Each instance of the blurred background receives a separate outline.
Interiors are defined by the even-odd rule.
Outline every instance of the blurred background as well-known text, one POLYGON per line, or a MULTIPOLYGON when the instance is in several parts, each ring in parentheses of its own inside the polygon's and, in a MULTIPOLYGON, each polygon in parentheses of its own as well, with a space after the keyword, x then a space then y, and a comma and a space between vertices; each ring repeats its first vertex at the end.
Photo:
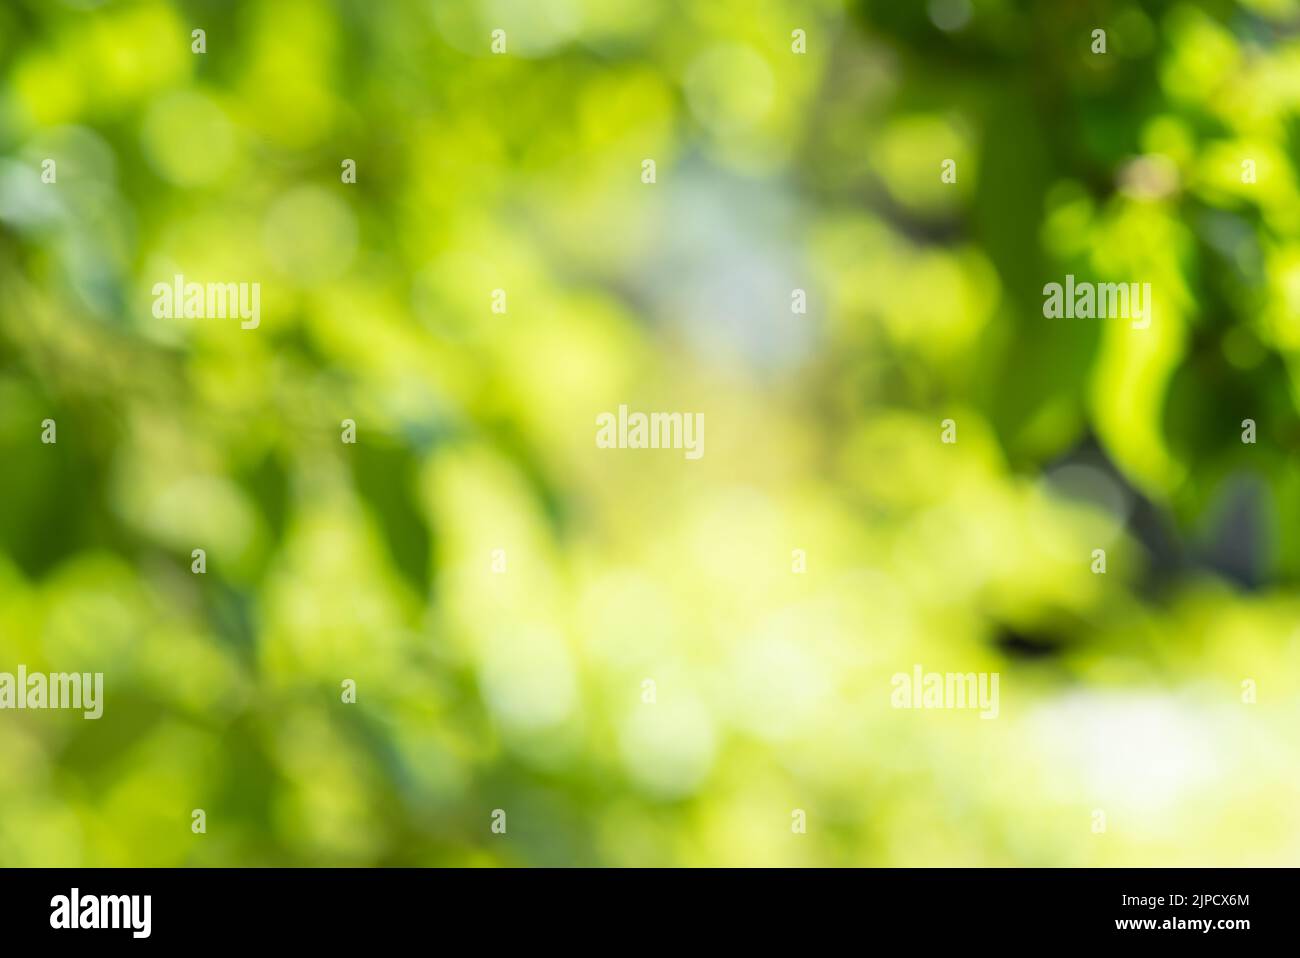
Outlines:
POLYGON ((1300 855, 1300 419, 1299 4, 1290 0, 1179 2, 502 0, 201 2, 10 0, 0 8, 0 671, 103 671, 105 713, 0 711, 0 865, 1294 865, 1300 855), (596 415, 619 407, 705 414, 705 455, 595 448, 596 415), (927 670, 1000 673, 1000 715, 891 709, 891 675, 927 670), (1078 279, 1153 284, 1154 323, 1043 318, 1043 285, 1078 279), (179 273, 196 282, 260 282, 262 323, 153 317, 151 288, 179 273), (57 445, 39 442, 44 418, 57 421, 57 445))

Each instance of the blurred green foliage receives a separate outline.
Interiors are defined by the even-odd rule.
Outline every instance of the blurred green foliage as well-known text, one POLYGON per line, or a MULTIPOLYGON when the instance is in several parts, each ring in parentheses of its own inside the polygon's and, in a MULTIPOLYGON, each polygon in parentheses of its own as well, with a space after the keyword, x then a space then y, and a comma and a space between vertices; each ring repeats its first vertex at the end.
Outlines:
POLYGON ((521 0, 173 2, 16 1, 0 6, 0 668, 105 672, 105 714, 0 711, 0 865, 548 864, 1293 865, 1300 847, 1300 687, 1297 376, 1300 353, 1300 203, 1295 162, 1300 106, 1300 5, 1292 1, 1143 3, 521 0), (913 667, 1001 672, 1001 716, 891 710, 889 677, 913 667), (594 417, 619 405, 705 413, 706 456, 596 449, 594 417), (1154 324, 1043 318, 1042 287, 1065 276, 1154 285, 1154 324), (260 282, 262 325, 153 317, 150 288, 178 272, 197 282, 260 282), (58 421, 58 444, 39 443, 42 419, 58 421), (207 550, 207 575, 190 574, 191 549, 207 550), (794 288, 808 291, 808 315, 790 313, 794 288), (1089 571, 1094 548, 1108 550, 1107 575, 1089 571), (938 441, 945 418, 959 424, 956 445, 938 441), (43 159, 57 158, 57 184, 41 183, 43 159), (492 30, 506 30, 508 54, 491 54, 492 30))

